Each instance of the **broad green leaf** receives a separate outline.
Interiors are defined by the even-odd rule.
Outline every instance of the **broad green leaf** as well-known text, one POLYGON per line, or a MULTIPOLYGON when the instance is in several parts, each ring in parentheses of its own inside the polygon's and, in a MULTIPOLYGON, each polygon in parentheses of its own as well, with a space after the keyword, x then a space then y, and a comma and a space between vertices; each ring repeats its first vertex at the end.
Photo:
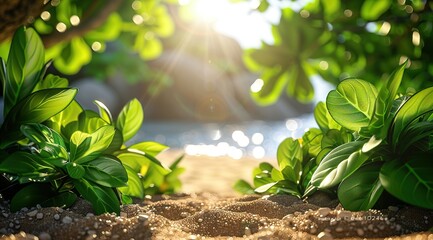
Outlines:
POLYGON ((369 124, 374 112, 374 108, 377 95, 377 90, 372 84, 363 80, 355 79, 349 79, 343 81, 338 85, 336 90, 332 90, 327 96, 326 103, 330 114, 337 123, 346 128, 354 131, 358 131, 363 127, 367 127, 369 124))
POLYGON ((100 117, 104 120, 109 124, 111 124, 113 123, 113 119, 111 113, 106 105, 101 102, 97 100, 94 101, 98 108, 100 117))
POLYGON ((22 136, 19 131, 19 127, 23 124, 28 123, 41 123, 60 112, 68 106, 75 97, 77 90, 75 89, 48 89, 35 92, 21 100, 20 102, 11 109, 5 119, 1 129, 3 133, 0 139, 7 139, 2 145, 10 144, 13 141, 20 140, 22 136), (7 136, 5 136, 5 132, 9 132, 7 136))
POLYGON ((387 123, 391 122, 387 120, 390 116, 391 112, 397 92, 402 80, 407 61, 396 70, 391 74, 387 81, 387 84, 382 87, 379 92, 376 101, 374 113, 369 126, 370 131, 374 134, 378 134, 378 138, 383 138, 386 136, 388 129, 387 123))
POLYGON ((72 133, 78 130, 78 119, 80 114, 84 111, 82 107, 80 106, 76 100, 73 100, 69 106, 59 113, 50 118, 46 123, 47 125, 55 131, 62 134, 65 138, 66 139, 70 139, 72 133), (66 130, 68 125, 71 126, 71 125, 75 125, 75 127, 69 131, 67 130, 66 130))
MULTIPOLYGON (((432 144, 433 144, 432 138, 433 134, 433 122, 428 122, 424 121, 422 122, 418 122, 411 125, 404 133, 401 137, 401 138, 406 140, 399 143, 397 151, 402 154, 409 148, 414 144, 424 139, 428 139, 426 140, 432 144)), ((429 149, 428 147, 427 152, 429 149)))
POLYGON ((138 150, 150 155, 155 156, 159 154, 161 152, 169 148, 168 147, 168 146, 161 144, 157 142, 149 141, 145 141, 147 142, 143 142, 137 143, 127 148, 129 149, 133 149, 138 150))
POLYGON ((0 173, 6 173, 17 176, 22 184, 23 183, 33 181, 43 182, 44 181, 48 181, 50 177, 57 176, 59 173, 54 166, 47 162, 37 155, 26 152, 20 151, 16 151, 10 155, 0 162, 0 173))
POLYGON ((396 149, 400 139, 400 135, 405 133, 410 124, 423 115, 429 113, 433 112, 433 87, 430 87, 423 90, 410 97, 399 110, 394 118, 391 133, 392 131, 392 142, 394 149, 396 149))
POLYGON ((56 132, 48 127, 44 125, 36 123, 28 123, 30 124, 25 124, 21 126, 21 132, 31 141, 37 145, 39 149, 39 153, 41 157, 50 159, 55 158, 61 158, 65 160, 69 160, 69 155, 66 149, 66 146, 61 135, 56 132))
POLYGON ((105 155, 107 156, 101 156, 93 160, 83 164, 85 170, 85 174, 84 178, 103 186, 110 187, 120 187, 125 186, 128 180, 128 176, 126 171, 124 167, 120 161, 113 156, 105 155))
POLYGON ((273 182, 269 183, 262 185, 254 190, 255 192, 260 193, 264 193, 271 189, 273 187, 277 185, 279 183, 277 182, 273 182))
POLYGON ((148 168, 150 164, 152 164, 159 169, 159 170, 163 175, 167 174, 171 171, 170 170, 165 168, 156 158, 151 155, 145 154, 144 152, 136 151, 129 150, 128 152, 124 152, 116 156, 121 160, 123 164, 128 166, 138 173, 142 172, 144 167, 146 169, 148 168))
POLYGON ((309 157, 316 157, 322 149, 322 143, 323 135, 322 131, 316 128, 310 128, 302 137, 302 147, 305 153, 304 154, 308 153, 309 157))
POLYGON ((35 86, 34 91, 43 90, 41 89, 60 88, 67 88, 69 85, 68 79, 57 76, 56 75, 48 74, 43 80, 39 81, 37 85, 35 86))
POLYGON ((73 162, 69 162, 71 163, 66 164, 66 168, 68 175, 72 178, 76 179, 80 179, 84 176, 86 172, 83 166, 75 163, 73 162))
POLYGON ((237 180, 233 186, 233 189, 238 192, 242 194, 253 194, 255 193, 254 189, 249 183, 244 180, 237 180))
POLYGON ((144 116, 142 106, 140 102, 135 98, 125 105, 119 115, 116 123, 116 127, 122 132, 123 138, 125 142, 132 138, 138 131, 141 127, 143 120, 144 116))
POLYGON ((373 135, 362 147, 361 151, 364 153, 366 153, 370 151, 378 146, 382 143, 382 139, 377 139, 376 136, 373 135))
POLYGON ((26 29, 23 27, 18 28, 13 37, 6 68, 7 81, 5 81, 4 90, 4 97, 5 101, 4 108, 4 115, 6 116, 15 104, 30 94, 37 83, 40 79, 41 70, 43 69, 44 61, 44 47, 41 40, 35 31, 30 28, 26 29))
POLYGON ((357 211, 368 210, 372 208, 375 204, 383 192, 383 188, 381 183, 379 179, 379 174, 382 164, 383 163, 372 163, 363 166, 356 171, 351 175, 342 181, 338 189, 338 198, 341 203, 345 209, 353 211, 357 211))
POLYGON ((303 151, 298 140, 295 140, 291 138, 287 138, 280 144, 277 150, 277 157, 279 168, 285 179, 286 179, 295 183, 298 183, 301 176, 302 170, 303 151))
POLYGON ((323 102, 319 102, 316 106, 314 110, 314 116, 317 123, 321 130, 325 132, 326 131, 332 129, 340 129, 341 127, 331 116, 329 113, 325 103, 323 102))
POLYGON ((433 209, 433 166, 431 162, 432 155, 422 154, 414 156, 410 156, 408 161, 397 161, 397 160, 386 162, 383 166, 380 172, 380 180, 386 191, 387 191, 399 199, 409 204, 420 207, 429 209, 433 209))
POLYGON ((102 127, 93 133, 91 134, 86 133, 78 131, 72 134, 70 141, 70 157, 71 161, 80 164, 90 161, 101 155, 110 145, 113 139, 115 132, 114 127, 106 125, 102 127))
POLYGON ((92 133, 104 126, 109 125, 109 123, 104 120, 99 114, 91 110, 85 110, 79 115, 78 120, 78 130, 87 133, 92 133))
POLYGON ((51 188, 51 184, 45 183, 33 183, 26 186, 17 192, 12 198, 10 207, 12 212, 18 211, 25 207, 29 208, 37 205, 41 205, 43 207, 68 207, 72 205, 76 201, 77 197, 74 193, 70 192, 63 192, 59 193, 51 188))
POLYGON ((73 179, 73 183, 78 192, 82 195, 82 197, 91 203, 95 214, 112 213, 120 214, 120 203, 115 193, 113 188, 105 187, 84 179, 74 180, 73 179))
POLYGON ((368 155, 361 152, 361 149, 365 142, 366 141, 354 141, 339 146, 329 152, 326 156, 320 163, 313 175, 311 181, 312 185, 321 189, 329 188, 334 186, 340 183, 344 179, 355 171, 368 159, 368 155))
POLYGON ((392 0, 365 0, 361 8, 361 17, 366 20, 368 21, 372 21, 376 20, 384 13, 389 9, 392 3, 392 0))
POLYGON ((125 195, 133 197, 142 198, 144 197, 144 188, 140 178, 136 171, 128 166, 129 165, 124 165, 124 167, 127 173, 128 183, 127 181, 127 186, 120 187, 118 188, 121 193, 125 195))
POLYGON ((334 148, 339 146, 345 143, 345 141, 342 135, 341 131, 334 129, 330 129, 332 130, 328 130, 324 135, 321 142, 321 148, 320 150, 324 148, 334 148))

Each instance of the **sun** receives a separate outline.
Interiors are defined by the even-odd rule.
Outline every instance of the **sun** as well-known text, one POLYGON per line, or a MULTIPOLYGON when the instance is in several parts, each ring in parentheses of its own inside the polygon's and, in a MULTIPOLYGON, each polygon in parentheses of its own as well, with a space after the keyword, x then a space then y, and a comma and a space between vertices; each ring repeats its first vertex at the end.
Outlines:
POLYGON ((249 1, 233 3, 228 0, 178 0, 178 2, 186 11, 187 18, 198 23, 207 25, 219 32, 234 38, 244 47, 256 47, 260 46, 263 36, 267 37, 271 36, 269 22, 264 18, 263 14, 260 14, 253 10, 257 7, 254 3, 256 1, 249 1))

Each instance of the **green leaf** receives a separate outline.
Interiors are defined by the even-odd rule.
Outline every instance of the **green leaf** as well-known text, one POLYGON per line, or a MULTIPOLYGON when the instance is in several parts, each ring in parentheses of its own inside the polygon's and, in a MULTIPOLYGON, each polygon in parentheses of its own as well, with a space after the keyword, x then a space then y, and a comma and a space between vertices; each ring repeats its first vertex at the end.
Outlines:
POLYGON ((322 149, 322 143, 323 135, 322 131, 316 128, 310 128, 302 137, 302 147, 306 154, 308 152, 309 157, 316 157, 322 149))
POLYGON ((52 189, 50 184, 46 183, 33 183, 26 186, 17 192, 12 198, 10 207, 12 212, 18 211, 25 207, 29 208, 34 207, 39 204, 43 207, 68 207, 72 205, 76 201, 77 197, 74 193, 70 192, 66 192, 58 193, 52 189))
POLYGON ((23 27, 18 28, 13 37, 8 59, 7 64, 7 73, 6 71, 7 78, 4 87, 4 97, 5 101, 4 108, 4 115, 6 116, 15 104, 30 94, 40 78, 41 70, 43 69, 44 61, 44 47, 41 40, 35 31, 30 28, 26 29, 23 27))
POLYGON ((286 138, 279 146, 277 150, 277 158, 280 169, 285 178, 293 182, 298 183, 301 176, 302 170, 303 151, 298 140, 294 140, 293 138, 286 138))
POLYGON ((144 197, 144 188, 140 178, 137 172, 133 169, 127 165, 123 165, 127 173, 128 183, 127 181, 127 186, 117 188, 122 194, 133 197, 142 198, 144 197))
POLYGON ((332 90, 327 96, 326 103, 330 114, 337 123, 346 128, 354 131, 358 131, 363 127, 368 126, 374 112, 374 108, 377 95, 377 90, 372 84, 363 80, 355 79, 349 79, 343 81, 338 85, 336 90, 332 90))
POLYGON ((433 87, 430 87, 423 90, 410 97, 399 110, 395 116, 391 127, 392 136, 391 141, 393 145, 394 149, 396 149, 398 145, 400 139, 400 135, 404 134, 410 124, 423 115, 429 113, 433 112, 433 87))
POLYGON ((428 155, 426 154, 419 154, 415 156, 411 156, 409 161, 405 162, 397 160, 386 162, 383 166, 380 172, 380 180, 385 190, 392 194, 392 195, 409 204, 420 207, 429 209, 433 209, 433 166, 431 163, 432 154, 428 155))
POLYGON ((84 111, 82 107, 80 106, 76 100, 73 100, 69 106, 59 113, 50 118, 45 124, 51 128, 55 131, 62 134, 65 138, 65 140, 69 140, 73 132, 74 132, 79 129, 78 128, 78 119, 80 114, 84 111), (74 127, 70 126, 74 125, 74 127))
POLYGON ((67 88, 69 85, 69 83, 67 79, 52 74, 48 74, 43 80, 39 81, 37 85, 35 86, 34 91, 43 90, 41 89, 60 88, 67 88))
POLYGON ((326 131, 331 129, 335 129, 339 130, 341 127, 331 116, 329 113, 325 103, 323 102, 319 102, 316 106, 314 110, 314 116, 317 123, 320 129, 325 132, 326 131))
POLYGON ((377 139, 376 136, 373 135, 369 140, 369 141, 364 144, 361 150, 364 153, 370 152, 370 151, 378 146, 382 143, 382 139, 377 139))
POLYGON ((31 141, 37 145, 39 149, 39 153, 41 157, 50 159, 55 158, 55 159, 60 158, 67 160, 69 159, 69 155, 66 149, 66 146, 61 135, 56 132, 48 127, 44 125, 36 123, 28 123, 30 124, 25 124, 21 126, 21 132, 31 141))
POLYGON ((107 156, 101 156, 93 160, 83 164, 85 170, 85 174, 84 178, 103 186, 110 187, 120 187, 125 186, 128 181, 128 176, 126 171, 123 165, 118 159, 113 156, 105 155, 107 156))
POLYGON ((78 192, 82 195, 82 197, 91 203, 95 214, 112 213, 120 214, 120 203, 115 193, 113 188, 105 187, 91 182, 84 179, 78 180, 73 180, 73 183, 78 192))
POLYGON ((141 173, 143 168, 147 169, 150 164, 152 164, 160 170, 164 175, 169 173, 170 171, 171 170, 165 168, 159 161, 150 155, 144 153, 139 151, 131 151, 127 152, 124 152, 116 156, 121 160, 123 164, 128 166, 133 169, 136 173, 141 173))
POLYGON ((72 178, 76 179, 80 179, 84 176, 86 172, 83 166, 75 163, 71 163, 66 164, 66 168, 68 175, 72 178))
POLYGON ((313 100, 314 94, 314 90, 313 86, 308 77, 304 69, 300 64, 296 69, 291 69, 292 73, 290 74, 290 78, 288 79, 287 92, 288 96, 292 96, 296 98, 299 102, 306 103, 311 102, 309 101, 313 100))
POLYGON ((369 126, 370 131, 374 134, 377 134, 378 138, 384 138, 386 135, 389 127, 388 124, 392 123, 389 120, 395 99, 402 80, 407 61, 398 68, 398 69, 393 72, 388 79, 386 85, 382 86, 378 94, 376 101, 374 113, 369 126))
POLYGON ((253 194, 255 193, 254 189, 249 183, 244 180, 237 180, 233 186, 233 189, 238 192, 242 194, 253 194))
POLYGON ((56 176, 59 174, 53 165, 45 161, 41 157, 27 152, 17 151, 10 155, 0 162, 0 172, 18 176, 20 183, 23 183, 33 181, 48 181, 50 177, 56 176))
POLYGON ((361 152, 361 149, 365 142, 366 141, 354 141, 339 146, 334 149, 326 155, 326 156, 320 163, 313 175, 311 181, 312 185, 321 189, 329 188, 334 186, 340 183, 344 179, 350 175, 355 171, 368 159, 368 155, 361 152))
POLYGON ((91 134, 86 133, 78 131, 72 134, 70 141, 70 157, 71 161, 79 164, 83 164, 96 158, 109 147, 113 139, 115 132, 114 127, 106 125, 102 127, 93 133, 91 134))
POLYGON ((141 104, 136 98, 127 103, 119 114, 116 124, 116 127, 122 132, 123 138, 125 142, 134 136, 138 131, 141 127, 144 118, 143 111, 141 104))
POLYGON ((14 141, 20 140, 23 136, 19 133, 19 128, 22 124, 29 123, 41 123, 60 112, 68 106, 75 97, 77 90, 75 89, 46 89, 35 92, 21 100, 18 104, 13 107, 5 119, 1 129, 2 134, 1 139, 6 140, 2 145, 9 144, 14 141), (11 131, 17 131, 13 135, 11 131), (5 132, 9 132, 7 136, 5 136, 5 132))
POLYGON ((361 17, 366 20, 368 21, 372 21, 376 20, 384 13, 389 9, 393 1, 389 0, 365 0, 361 8, 361 17))
POLYGON ((100 128, 104 126, 109 125, 109 123, 104 120, 99 114, 91 110, 85 110, 79 115, 78 120, 78 130, 87 133, 92 133, 96 131, 100 128))
POLYGON ((106 105, 105 105, 101 102, 97 100, 94 101, 98 108, 100 117, 104 120, 109 124, 111 124, 113 123, 113 119, 111 113, 106 105))
MULTIPOLYGON (((424 139, 432 138, 433 134, 433 122, 427 122, 423 121, 425 122, 418 122, 411 125, 404 133, 401 137, 401 139, 405 139, 406 140, 399 143, 397 151, 402 154, 403 153, 414 144, 424 139)), ((429 140, 430 144, 433 144, 433 140, 429 140)))
POLYGON ((275 67, 273 68, 267 69, 262 73, 261 78, 263 82, 262 88, 252 91, 251 95, 256 102, 261 105, 269 105, 277 101, 277 100, 283 91, 287 83, 290 74, 279 67, 275 67))
POLYGON ((365 165, 360 168, 351 175, 342 181, 338 189, 338 196, 339 200, 345 209, 352 211, 357 211, 368 210, 372 208, 375 204, 381 195, 384 189, 379 179, 379 174, 381 167, 383 163, 374 163, 365 165))
POLYGON ((147 142, 139 142, 127 148, 129 149, 133 149, 138 150, 150 155, 155 156, 159 154, 161 152, 169 148, 168 147, 168 146, 161 144, 157 142, 149 141, 145 141, 147 142))

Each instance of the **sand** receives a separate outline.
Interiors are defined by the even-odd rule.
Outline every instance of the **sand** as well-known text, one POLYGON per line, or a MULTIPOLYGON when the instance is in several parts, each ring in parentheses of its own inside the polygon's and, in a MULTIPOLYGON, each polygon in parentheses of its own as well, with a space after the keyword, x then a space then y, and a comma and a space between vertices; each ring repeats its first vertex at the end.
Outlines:
MULTIPOLYGON (((333 239, 337 238, 352 239, 433 239, 433 232, 428 231, 433 227, 433 211, 405 206, 391 206, 385 209, 356 212, 345 211, 335 199, 321 193, 303 201, 292 196, 268 196, 252 195, 242 196, 234 192, 231 187, 238 178, 251 179, 251 170, 260 162, 256 159, 246 158, 235 160, 224 157, 186 156, 182 164, 187 170, 182 178, 184 184, 183 193, 172 195, 149 196, 130 205, 121 206, 121 215, 107 214, 96 216, 92 213, 91 207, 85 200, 80 200, 69 209, 53 208, 38 208, 24 209, 16 213, 11 213, 6 202, 0 203, 0 239, 170 239, 333 239)), ((180 151, 172 151, 161 154, 161 159, 166 159, 168 163, 178 155, 180 151)))

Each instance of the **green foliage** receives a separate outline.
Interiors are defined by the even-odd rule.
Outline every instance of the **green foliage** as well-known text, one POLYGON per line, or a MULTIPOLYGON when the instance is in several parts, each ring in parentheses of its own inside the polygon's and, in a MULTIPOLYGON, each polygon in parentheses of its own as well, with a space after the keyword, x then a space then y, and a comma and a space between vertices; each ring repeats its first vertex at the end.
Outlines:
POLYGON ((407 63, 400 66, 389 78, 379 91, 372 85, 360 79, 346 79, 338 85, 336 90, 331 91, 328 95, 326 105, 320 102, 316 107, 314 115, 320 129, 311 129, 299 140, 288 138, 281 143, 277 151, 278 169, 267 163, 262 163, 254 172, 254 188, 242 179, 234 185, 237 190, 246 193, 256 192, 263 193, 287 193, 300 197, 305 197, 318 190, 336 193, 343 207, 350 210, 366 210, 372 208, 383 195, 384 189, 394 197, 414 206, 433 209, 433 192, 433 166, 430 161, 433 156, 433 87, 424 89, 412 95, 402 96, 397 94, 407 63))
POLYGON ((113 118, 108 108, 102 102, 95 102, 99 109, 99 113, 83 109, 74 99, 77 89, 68 88, 67 80, 53 75, 44 76, 43 56, 44 50, 38 35, 31 29, 20 28, 17 32, 12 43, 9 60, 3 70, 1 77, 4 88, 4 96, 10 96, 5 102, 5 119, 0 129, 0 148, 2 152, 0 159, 0 177, 6 179, 0 185, 0 194, 11 198, 11 209, 15 211, 37 205, 67 207, 74 203, 79 195, 90 201, 96 214, 115 212, 119 215, 121 203, 129 203, 133 197, 144 197, 144 194, 161 193, 170 193, 178 190, 181 186, 178 177, 183 170, 177 166, 181 159, 177 159, 169 169, 164 167, 155 156, 168 147, 155 142, 141 142, 128 146, 126 141, 135 135, 143 122, 143 109, 137 98, 127 103, 117 118, 113 118), (10 196, 5 190, 16 192, 10 196))
MULTIPOLYGON (((279 22, 272 26, 273 42, 263 42, 261 48, 245 50, 244 59, 249 69, 259 74, 264 83, 262 89, 251 93, 254 99, 260 104, 266 105, 274 103, 284 91, 290 96, 302 102, 311 100, 314 92, 311 82, 310 77, 318 75, 325 80, 336 85, 343 79, 350 77, 367 79, 377 87, 386 79, 388 70, 405 60, 409 59, 406 77, 412 81, 404 81, 403 86, 404 90, 410 87, 418 91, 433 85, 430 77, 433 73, 432 55, 433 51, 429 43, 433 41, 433 16, 431 12, 433 4, 427 1, 404 1, 380 0, 347 1, 335 0, 330 1, 314 0, 306 3, 300 9, 295 11, 289 7, 280 8, 281 16, 279 22)), ((257 12, 263 12, 270 7, 278 9, 281 5, 267 0, 261 0, 257 12)))

